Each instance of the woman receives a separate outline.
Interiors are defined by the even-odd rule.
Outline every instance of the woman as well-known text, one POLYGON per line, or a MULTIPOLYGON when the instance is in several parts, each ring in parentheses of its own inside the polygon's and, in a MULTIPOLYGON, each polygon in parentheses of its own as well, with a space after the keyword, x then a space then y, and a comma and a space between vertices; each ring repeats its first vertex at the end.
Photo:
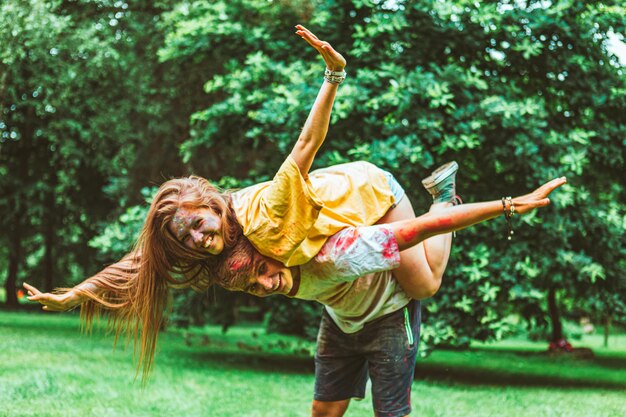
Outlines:
MULTIPOLYGON (((383 172, 367 164, 352 165, 338 171, 335 177, 360 179, 358 189, 352 193, 359 202, 366 201, 368 210, 358 203, 359 210, 352 210, 343 198, 334 198, 324 201, 316 197, 308 176, 313 159, 326 136, 332 107, 338 86, 345 77, 345 59, 326 42, 320 40, 303 26, 298 25, 295 32, 322 55, 326 65, 325 79, 296 144, 273 181, 235 194, 222 193, 201 177, 192 177, 168 181, 161 186, 151 205, 143 228, 133 250, 120 261, 90 278, 76 289, 93 301, 83 304, 82 315, 88 322, 100 307, 116 310, 115 323, 117 334, 125 330, 134 336, 136 349, 140 350, 139 367, 143 364, 146 375, 150 367, 169 287, 192 286, 197 289, 207 288, 219 274, 217 270, 244 235, 250 236, 252 243, 269 238, 270 246, 258 245, 262 252, 275 251, 274 257, 287 262, 286 256, 294 255, 293 262, 304 262, 313 256, 328 236, 346 226, 374 223, 387 213, 394 203, 387 178, 383 172), (267 231, 265 225, 276 222, 276 229, 267 231), (310 233, 316 223, 324 232, 318 234, 319 228, 310 233), (289 211, 282 205, 283 201, 290 201, 289 211)), ((58 295, 50 295, 52 304, 57 301, 65 308, 75 305, 72 291, 61 289, 58 295)), ((45 310, 55 309, 51 303, 45 310)))

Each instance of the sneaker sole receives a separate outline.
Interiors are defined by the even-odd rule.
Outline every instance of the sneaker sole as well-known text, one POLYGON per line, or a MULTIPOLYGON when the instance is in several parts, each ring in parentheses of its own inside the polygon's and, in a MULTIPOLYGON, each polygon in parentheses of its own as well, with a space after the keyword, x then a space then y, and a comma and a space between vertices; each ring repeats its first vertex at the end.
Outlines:
POLYGON ((458 165, 455 160, 443 165, 438 168, 429 176, 422 180, 423 186, 428 189, 434 187, 442 182, 451 175, 458 171, 458 165))

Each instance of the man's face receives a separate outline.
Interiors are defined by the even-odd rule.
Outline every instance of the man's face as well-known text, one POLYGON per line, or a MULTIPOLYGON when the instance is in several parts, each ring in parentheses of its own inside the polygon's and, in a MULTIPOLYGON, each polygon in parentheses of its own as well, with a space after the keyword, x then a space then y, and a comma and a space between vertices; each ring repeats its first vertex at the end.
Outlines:
POLYGON ((275 260, 256 253, 253 259, 252 277, 243 278, 234 283, 233 288, 227 289, 243 291, 256 296, 263 297, 275 294, 288 294, 291 290, 293 286, 293 277, 290 269, 279 262, 275 260))
POLYGON ((224 247, 224 243, 221 230, 221 220, 219 216, 210 209, 204 207, 198 208, 182 207, 177 210, 168 227, 175 237, 179 241, 188 248, 214 255, 220 254, 224 247))

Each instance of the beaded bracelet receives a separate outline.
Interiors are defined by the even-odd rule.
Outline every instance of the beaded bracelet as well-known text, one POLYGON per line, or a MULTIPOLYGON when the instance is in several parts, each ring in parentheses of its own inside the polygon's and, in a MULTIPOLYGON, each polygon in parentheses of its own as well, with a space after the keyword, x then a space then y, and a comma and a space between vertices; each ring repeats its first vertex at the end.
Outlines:
POLYGON ((507 233, 507 239, 512 241, 512 236, 514 232, 512 227, 511 218, 515 213, 515 207, 512 200, 512 197, 508 196, 506 197, 502 197, 501 201, 503 206, 503 211, 507 225, 508 232, 507 233), (506 206, 506 202, 510 203, 509 204, 509 209, 507 212, 506 206))
POLYGON ((341 84, 345 79, 347 74, 345 70, 339 71, 332 71, 327 68, 326 68, 324 73, 324 77, 326 81, 332 84, 341 84))

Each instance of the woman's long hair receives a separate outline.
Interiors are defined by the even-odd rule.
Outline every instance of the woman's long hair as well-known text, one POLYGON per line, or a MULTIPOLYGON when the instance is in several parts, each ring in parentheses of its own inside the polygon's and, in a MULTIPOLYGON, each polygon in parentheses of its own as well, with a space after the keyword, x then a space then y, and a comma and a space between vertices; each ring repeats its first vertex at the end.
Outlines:
POLYGON ((89 330, 94 318, 104 309, 113 310, 114 314, 110 317, 109 324, 114 330, 116 343, 122 333, 133 339, 137 371, 142 370, 142 380, 145 381, 152 367, 159 330, 162 325, 164 310, 166 306, 169 287, 192 287, 197 290, 204 290, 216 282, 226 258, 243 236, 232 207, 230 195, 218 189, 200 176, 173 179, 162 184, 152 202, 139 237, 132 251, 119 261, 86 280, 77 290, 90 300, 81 305, 81 318, 89 330), (168 224, 180 207, 209 208, 221 218, 224 249, 220 255, 211 255, 190 249, 181 244, 169 230, 168 224))

